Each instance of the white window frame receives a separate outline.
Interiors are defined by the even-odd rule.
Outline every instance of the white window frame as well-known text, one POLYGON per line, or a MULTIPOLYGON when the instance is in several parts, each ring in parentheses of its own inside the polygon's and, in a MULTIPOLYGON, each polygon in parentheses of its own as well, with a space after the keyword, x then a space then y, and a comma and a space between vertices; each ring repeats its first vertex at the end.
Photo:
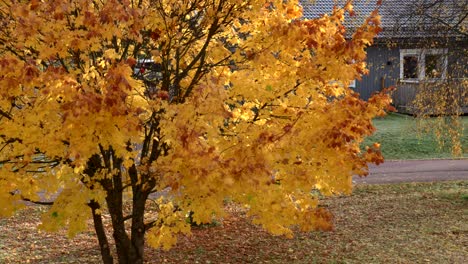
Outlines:
POLYGON ((400 49, 400 81, 403 82, 413 83, 417 83, 424 80, 435 81, 440 80, 446 78, 448 62, 447 49, 400 49), (442 69, 442 73, 440 78, 426 78, 425 70, 426 66, 425 63, 425 59, 426 55, 437 55, 439 54, 443 55, 442 69), (417 56, 418 60, 417 72, 418 78, 404 78, 404 57, 410 55, 417 56))

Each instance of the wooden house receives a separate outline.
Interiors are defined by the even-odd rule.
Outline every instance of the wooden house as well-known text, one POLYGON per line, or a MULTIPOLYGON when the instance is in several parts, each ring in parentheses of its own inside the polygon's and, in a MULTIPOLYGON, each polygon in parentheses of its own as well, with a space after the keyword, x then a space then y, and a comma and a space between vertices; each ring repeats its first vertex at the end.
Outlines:
MULTIPOLYGON (((395 86, 396 90, 393 94, 393 103, 400 112, 415 113, 417 109, 414 104, 431 104, 430 100, 425 100, 422 91, 426 91, 426 98, 429 90, 446 99, 444 111, 468 113, 468 1, 448 0, 355 0, 353 3, 355 15, 351 16, 347 15, 345 22, 350 37, 354 28, 362 23, 366 17, 377 8, 381 17, 381 26, 383 30, 377 37, 373 46, 367 48, 369 74, 354 82, 354 88, 365 101, 374 93, 386 87, 395 86)), ((345 4, 346 0, 301 0, 304 18, 309 19, 315 18, 332 11, 334 6, 341 7, 345 4)))

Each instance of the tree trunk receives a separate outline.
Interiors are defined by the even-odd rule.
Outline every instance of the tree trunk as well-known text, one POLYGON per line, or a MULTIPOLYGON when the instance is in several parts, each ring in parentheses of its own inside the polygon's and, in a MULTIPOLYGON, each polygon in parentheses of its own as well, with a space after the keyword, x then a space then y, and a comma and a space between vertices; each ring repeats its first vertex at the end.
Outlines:
POLYGON ((89 204, 90 207, 92 211, 94 225, 97 237, 98 237, 99 244, 102 258, 104 264, 113 264, 113 258, 110 252, 110 249, 102 220, 101 214, 97 213, 96 210, 101 208, 100 207, 99 205, 96 201, 92 200, 89 204))
POLYGON ((118 258, 118 262, 121 264, 134 264, 130 262, 130 253, 131 249, 130 240, 126 232, 125 227, 125 223, 122 210, 123 208, 122 203, 121 194, 114 192, 109 192, 106 198, 110 215, 111 215, 111 218, 113 230, 113 236, 115 243, 116 250, 118 258))
POLYGON ((141 198, 134 201, 134 204, 132 216, 131 239, 129 237, 125 229, 123 218, 114 215, 118 212, 113 212, 115 208, 111 209, 112 205, 109 205, 109 210, 111 214, 113 230, 114 230, 113 235, 115 242, 118 259, 119 264, 143 264, 144 256, 144 207, 144 202, 141 198))
POLYGON ((144 238, 145 234, 144 217, 145 205, 147 197, 147 194, 141 192, 141 188, 134 188, 132 220, 131 235, 131 240, 134 256, 132 256, 136 258, 133 263, 143 263, 144 253, 144 238), (136 262, 137 260, 141 260, 141 262, 136 262))
MULTIPOLYGON (((110 178, 103 179, 101 183, 107 193, 106 200, 111 219, 113 230, 113 235, 119 264, 143 264, 144 252, 144 217, 145 205, 149 192, 142 192, 142 185, 137 183, 138 177, 135 167, 131 167, 130 172, 132 183, 133 200, 131 216, 124 216, 123 203, 123 192, 124 188, 122 182, 122 177, 121 172, 115 174, 110 178), (131 237, 129 237, 125 227, 125 222, 131 219, 132 224, 131 229, 131 237)), ((120 159, 114 158, 111 151, 108 157, 105 151, 102 150, 106 167, 111 168, 121 168, 122 162, 120 159), (111 158, 115 164, 110 164, 111 158)))
POLYGON ((135 192, 133 200, 132 217, 131 240, 129 237, 125 229, 125 222, 122 209, 123 206, 121 196, 122 198, 122 193, 110 192, 106 198, 112 221, 113 231, 113 237, 115 241, 119 264, 143 264, 144 252, 144 208, 147 196, 148 195, 143 195, 139 192, 135 192))
MULTIPOLYGON (((131 241, 125 229, 124 218, 118 215, 118 210, 116 213, 116 208, 112 208, 114 205, 108 204, 111 215, 112 220, 113 232, 113 236, 115 243, 118 260, 118 264, 143 264, 144 242, 144 228, 140 229, 136 228, 140 226, 140 224, 136 224, 135 218, 139 218, 143 219, 143 212, 140 217, 135 217, 135 212, 133 213, 132 218, 132 231, 131 241), (136 232, 140 230, 142 232, 136 232)), ((144 227, 143 222, 141 222, 141 226, 144 227)))

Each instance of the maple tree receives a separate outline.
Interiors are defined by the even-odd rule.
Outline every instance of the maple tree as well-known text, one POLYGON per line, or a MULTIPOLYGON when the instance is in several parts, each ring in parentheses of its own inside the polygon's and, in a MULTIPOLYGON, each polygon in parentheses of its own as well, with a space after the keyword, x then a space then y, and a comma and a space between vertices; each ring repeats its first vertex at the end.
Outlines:
POLYGON ((361 152, 360 145, 364 137, 373 133, 372 118, 383 114, 391 99, 382 92, 364 103, 348 86, 348 82, 365 73, 365 49, 379 31, 379 15, 374 11, 349 39, 345 39, 344 13, 353 11, 351 3, 316 20, 301 20, 301 8, 297 1, 179 0, 112 0, 100 1, 82 0, 20 1, 1 1, 0 59, 0 215, 7 216, 26 205, 20 201, 44 203, 44 199, 59 192, 47 213, 43 216, 41 228, 52 231, 66 226, 70 236, 86 229, 86 221, 92 217, 104 263, 114 263, 103 223, 102 213, 109 212, 118 263, 143 263, 144 241, 155 247, 171 248, 179 234, 189 234, 190 227, 185 218, 190 213, 196 223, 204 223, 223 216, 225 197, 245 206, 252 221, 274 234, 292 236, 291 226, 297 225, 304 231, 331 228, 330 214, 318 206, 317 190, 323 195, 351 192, 351 175, 366 175, 368 162, 378 163, 383 160, 377 143, 361 152), (149 202, 154 209, 147 210, 149 202))

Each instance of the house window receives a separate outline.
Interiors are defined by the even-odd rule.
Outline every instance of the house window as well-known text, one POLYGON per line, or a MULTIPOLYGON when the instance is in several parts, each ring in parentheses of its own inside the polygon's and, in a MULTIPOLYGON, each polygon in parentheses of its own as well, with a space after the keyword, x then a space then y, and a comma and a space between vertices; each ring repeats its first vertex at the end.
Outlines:
POLYGON ((403 78, 406 79, 413 79, 418 78, 418 56, 409 54, 403 57, 403 78))
POLYGON ((425 57, 425 73, 427 78, 442 78, 442 73, 444 72, 445 68, 444 58, 443 54, 427 54, 425 57))
POLYGON ((418 82, 422 80, 430 80, 445 79, 447 68, 447 49, 402 49, 400 52, 400 80, 406 82, 418 82))

